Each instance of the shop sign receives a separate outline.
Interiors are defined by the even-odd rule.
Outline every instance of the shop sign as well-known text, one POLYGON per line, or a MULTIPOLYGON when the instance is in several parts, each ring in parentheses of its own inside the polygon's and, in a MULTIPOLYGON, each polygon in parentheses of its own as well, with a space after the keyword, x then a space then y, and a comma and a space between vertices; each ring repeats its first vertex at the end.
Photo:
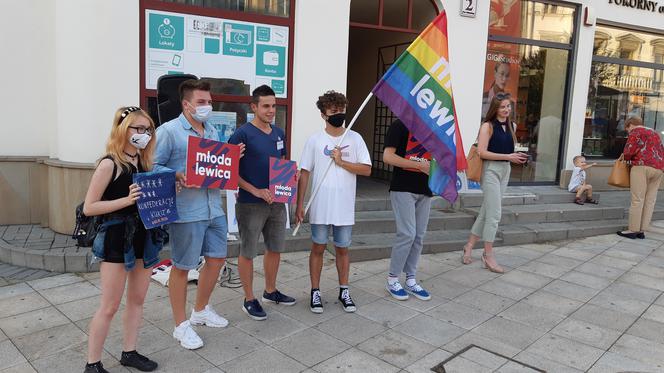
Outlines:
POLYGON ((647 0, 608 0, 609 4, 613 4, 619 6, 635 9, 649 11, 653 13, 657 12, 664 15, 664 5, 660 5, 657 1, 647 0))

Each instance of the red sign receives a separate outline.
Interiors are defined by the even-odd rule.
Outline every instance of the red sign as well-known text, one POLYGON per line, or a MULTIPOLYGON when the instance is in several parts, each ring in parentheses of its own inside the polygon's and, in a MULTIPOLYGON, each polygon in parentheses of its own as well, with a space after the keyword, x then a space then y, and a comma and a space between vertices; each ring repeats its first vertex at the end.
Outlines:
POLYGON ((240 150, 239 146, 193 136, 190 136, 188 140, 187 152, 186 171, 187 184, 190 186, 197 186, 203 188, 208 188, 234 190, 238 188, 240 150))
POLYGON ((269 162, 270 166, 269 175, 269 188, 274 197, 274 202, 292 204, 296 202, 297 198, 297 166, 296 162, 273 157, 270 157, 269 162))
MULTIPOLYGON (((407 144, 404 159, 411 160, 419 162, 429 162, 431 159, 431 155, 419 142, 411 133, 409 133, 408 140, 407 144)), ((417 169, 407 169, 405 170, 416 172, 422 172, 417 169)))

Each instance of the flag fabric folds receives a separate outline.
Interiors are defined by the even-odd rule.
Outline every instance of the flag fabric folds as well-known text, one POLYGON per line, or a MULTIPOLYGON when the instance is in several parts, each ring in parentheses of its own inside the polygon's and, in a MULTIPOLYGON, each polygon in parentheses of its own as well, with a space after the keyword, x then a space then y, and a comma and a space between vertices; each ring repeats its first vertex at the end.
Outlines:
POLYGON ((441 196, 452 203, 457 199, 457 170, 462 170, 467 167, 457 123, 450 77, 446 14, 443 10, 426 28, 390 68, 371 91, 396 114, 410 131, 429 152, 435 160, 429 179, 429 186, 433 193, 441 196))

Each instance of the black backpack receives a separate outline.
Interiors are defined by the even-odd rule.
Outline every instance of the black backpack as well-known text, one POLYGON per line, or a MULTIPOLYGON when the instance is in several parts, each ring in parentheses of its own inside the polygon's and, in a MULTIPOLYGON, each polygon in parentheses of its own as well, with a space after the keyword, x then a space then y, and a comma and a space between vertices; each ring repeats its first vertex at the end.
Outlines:
POLYGON ((80 203, 76 208, 76 224, 72 236, 72 238, 77 240, 77 245, 80 247, 90 247, 92 246, 98 231, 101 224, 101 216, 96 216, 88 217, 83 212, 84 203, 80 203))
MULTIPOLYGON (((77 245, 80 247, 91 247, 95 239, 100 226, 102 222, 102 216, 96 216, 88 217, 83 212, 84 201, 77 206, 75 211, 76 219, 76 224, 71 237, 77 240, 77 245)), ((117 167, 114 161, 113 164, 113 180, 115 178, 117 167)), ((113 160, 109 155, 101 159, 107 158, 113 160)))

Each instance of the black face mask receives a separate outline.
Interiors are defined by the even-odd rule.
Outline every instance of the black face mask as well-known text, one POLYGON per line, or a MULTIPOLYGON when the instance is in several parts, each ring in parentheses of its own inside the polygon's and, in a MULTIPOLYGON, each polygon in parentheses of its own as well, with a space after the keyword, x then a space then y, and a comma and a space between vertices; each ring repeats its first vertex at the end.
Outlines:
POLYGON ((336 127, 341 127, 345 121, 346 117, 346 113, 339 113, 328 116, 327 122, 333 126, 336 127))

